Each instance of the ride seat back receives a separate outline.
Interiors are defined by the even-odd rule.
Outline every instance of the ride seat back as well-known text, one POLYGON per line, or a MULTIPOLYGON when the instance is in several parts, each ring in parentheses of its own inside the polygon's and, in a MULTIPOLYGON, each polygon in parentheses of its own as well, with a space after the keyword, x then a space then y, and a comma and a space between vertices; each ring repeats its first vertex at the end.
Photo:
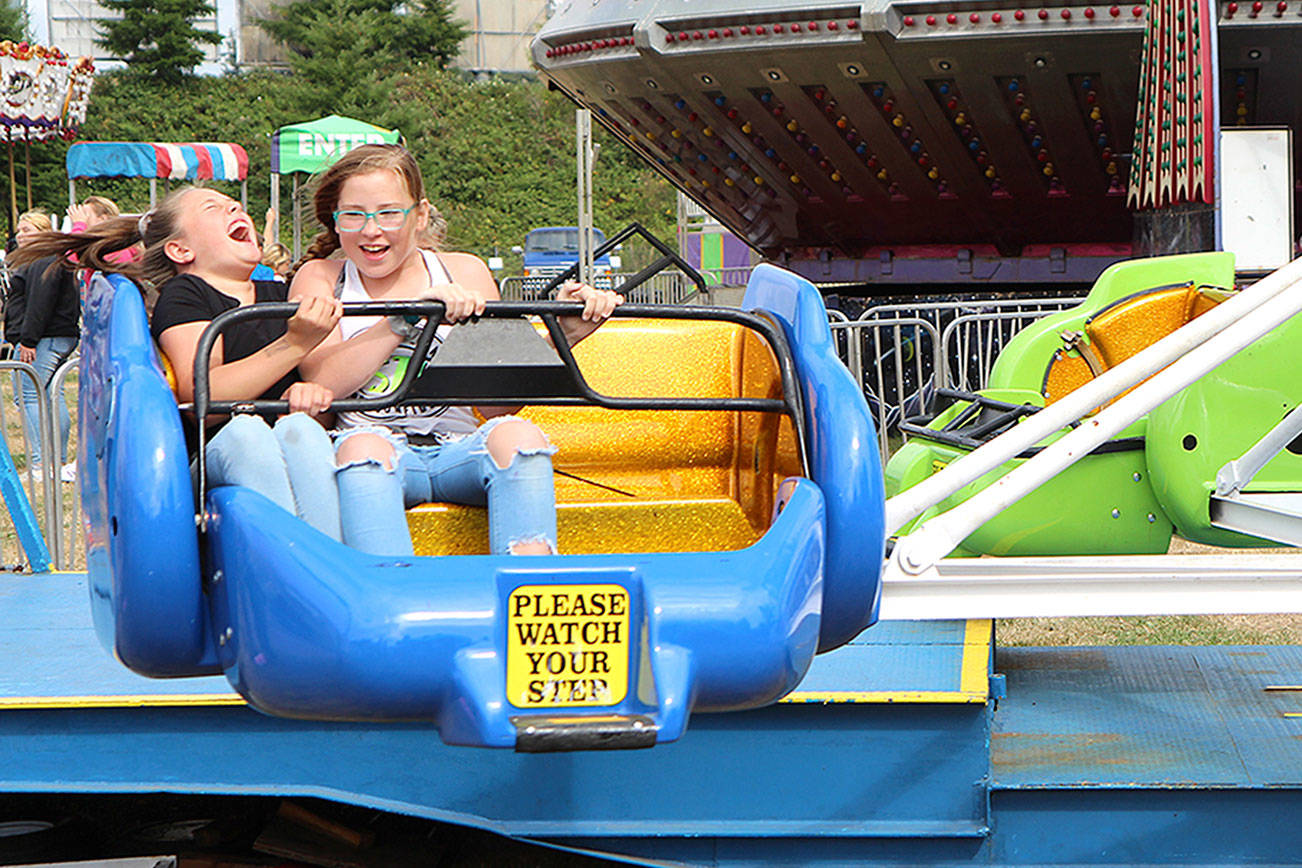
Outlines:
MULTIPOLYGON (((790 421, 779 414, 727 411, 612 410, 596 407, 532 406, 519 413, 539 425, 558 449, 555 457, 559 544, 562 552, 607 552, 733 550, 753 543, 769 525, 777 486, 785 476, 802 474, 790 421)), ((744 327, 719 321, 653 320, 612 320, 573 349, 584 377, 595 390, 612 397, 781 397, 776 361, 763 339, 744 327)), ((487 523, 484 509, 446 504, 426 504, 407 513, 418 555, 486 553, 487 523)))
POLYGON ((1063 346, 1054 353, 1045 372, 1042 390, 1046 406, 1056 401, 1206 312, 1228 296, 1227 289, 1189 284, 1153 288, 1119 299, 1100 310, 1085 321, 1083 330, 1069 330, 1062 333, 1063 346))

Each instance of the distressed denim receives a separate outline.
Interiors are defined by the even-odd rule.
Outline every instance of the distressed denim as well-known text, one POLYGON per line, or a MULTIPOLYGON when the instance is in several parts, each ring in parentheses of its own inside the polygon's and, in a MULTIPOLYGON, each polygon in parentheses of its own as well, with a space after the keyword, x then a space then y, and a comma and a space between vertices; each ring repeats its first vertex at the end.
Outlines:
POLYGON ((435 445, 414 445, 385 429, 358 428, 343 433, 336 445, 356 433, 380 433, 394 445, 396 459, 393 470, 372 459, 353 462, 337 470, 344 543, 366 552, 386 556, 413 556, 413 548, 404 508, 427 502, 445 502, 488 507, 489 547, 492 554, 509 554, 514 543, 544 542, 556 550, 556 520, 551 458, 555 451, 552 447, 517 451, 506 468, 498 467, 488 452, 486 440, 493 427, 512 417, 498 417, 483 424, 472 434, 435 445))
POLYGON ((281 417, 272 428, 258 415, 237 415, 224 425, 206 445, 207 473, 209 486, 241 485, 258 492, 337 541, 341 540, 339 497, 335 477, 333 449, 329 436, 315 420, 302 412, 281 417))
MULTIPOLYGON (((29 452, 28 465, 33 466, 42 463, 42 444, 39 426, 39 398, 35 385, 29 376, 14 372, 15 393, 20 395, 29 452)), ((35 347, 36 355, 32 365, 40 379, 40 388, 48 391, 54 374, 58 367, 71 356, 79 341, 75 336, 41 338, 35 347)), ((59 451, 59 463, 66 461, 71 422, 62 382, 57 394, 51 394, 50 398, 55 419, 55 444, 59 451)))

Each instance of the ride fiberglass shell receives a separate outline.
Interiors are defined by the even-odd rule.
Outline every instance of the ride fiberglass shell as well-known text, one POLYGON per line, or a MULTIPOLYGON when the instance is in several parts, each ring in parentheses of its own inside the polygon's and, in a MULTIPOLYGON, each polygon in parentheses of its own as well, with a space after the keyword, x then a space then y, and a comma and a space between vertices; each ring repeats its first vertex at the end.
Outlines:
POLYGON ((370 556, 336 543, 249 489, 228 485, 207 493, 207 531, 198 532, 180 417, 150 342, 140 295, 128 280, 96 275, 89 291, 82 359, 83 447, 92 603, 101 638, 129 667, 145 675, 169 676, 223 673, 252 706, 270 714, 300 718, 433 721, 447 743, 541 750, 649 746, 681 736, 690 712, 742 709, 772 702, 796 687, 815 653, 844 643, 875 620, 883 549, 883 489, 867 407, 851 376, 836 358, 821 299, 812 285, 778 268, 758 268, 745 304, 774 325, 773 340, 786 346, 803 420, 787 430, 803 431, 806 474, 797 478, 784 504, 753 542, 727 550, 622 552, 518 558, 483 555, 388 558, 370 556))
MULTIPOLYGON (((910 427, 911 438, 886 464, 887 489, 892 494, 909 488, 1060 396, 1055 389, 1072 388, 1176 329, 1224 296, 1218 288, 1233 286, 1233 255, 1224 253, 1201 253, 1129 261, 1112 266, 1100 276, 1086 299, 1074 308, 1044 317, 1020 332, 1004 347, 990 373, 988 386, 977 394, 953 395, 955 402, 934 417, 910 427)), ((957 553, 1007 556, 1166 553, 1174 525, 1189 539, 1205 538, 1185 531, 1194 523, 1187 514, 1197 512, 1196 498, 1174 493, 1192 486, 1200 492, 1202 522, 1207 524, 1207 493, 1216 475, 1190 476, 1193 464, 1182 456, 1154 461, 1154 423, 1171 419, 1173 405, 1189 407, 1188 396, 1206 387, 1196 383, 971 533, 957 553)), ((982 490, 1030 457, 1029 451, 956 492, 900 530, 900 534, 982 490)), ((1192 423, 1184 411, 1180 437, 1165 432, 1175 423, 1160 422, 1167 456, 1192 423)), ((1197 424, 1223 427, 1228 421, 1223 414, 1206 413, 1197 424)), ((1037 449, 1064 436, 1066 428, 1047 438, 1037 449)))

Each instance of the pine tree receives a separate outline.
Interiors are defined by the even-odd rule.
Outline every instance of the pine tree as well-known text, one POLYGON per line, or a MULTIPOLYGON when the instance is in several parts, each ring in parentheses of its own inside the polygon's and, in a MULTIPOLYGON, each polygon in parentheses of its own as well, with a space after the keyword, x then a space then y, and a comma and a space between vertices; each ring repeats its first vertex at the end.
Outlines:
POLYGON ((365 70, 396 71, 404 67, 425 64, 443 68, 457 56, 460 42, 469 34, 464 24, 454 19, 450 0, 293 0, 278 6, 278 17, 259 22, 260 26, 294 52, 293 65, 335 61, 340 76, 347 81, 365 70))
POLYGON ((198 45, 219 45, 223 37, 216 32, 195 27, 193 19, 214 13, 214 7, 205 0, 99 0, 106 9, 122 12, 122 18, 98 19, 103 37, 96 40, 97 44, 125 60, 131 70, 172 83, 180 83, 204 58, 204 52, 198 45))
POLYGON ((11 0, 0 0, 0 40, 22 41, 25 37, 27 26, 27 19, 24 6, 21 2, 16 3, 11 0))

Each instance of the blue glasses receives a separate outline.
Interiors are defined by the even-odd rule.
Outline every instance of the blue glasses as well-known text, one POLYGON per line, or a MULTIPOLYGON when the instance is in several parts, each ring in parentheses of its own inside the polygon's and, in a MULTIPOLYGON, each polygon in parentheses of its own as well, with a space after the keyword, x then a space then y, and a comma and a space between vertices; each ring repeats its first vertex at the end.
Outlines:
POLYGON ((340 232, 352 232, 361 231, 372 217, 380 229, 389 230, 399 229, 403 226, 408 215, 416 206, 414 205, 405 209, 390 208, 372 212, 357 210, 340 210, 333 212, 333 216, 336 230, 340 232))

